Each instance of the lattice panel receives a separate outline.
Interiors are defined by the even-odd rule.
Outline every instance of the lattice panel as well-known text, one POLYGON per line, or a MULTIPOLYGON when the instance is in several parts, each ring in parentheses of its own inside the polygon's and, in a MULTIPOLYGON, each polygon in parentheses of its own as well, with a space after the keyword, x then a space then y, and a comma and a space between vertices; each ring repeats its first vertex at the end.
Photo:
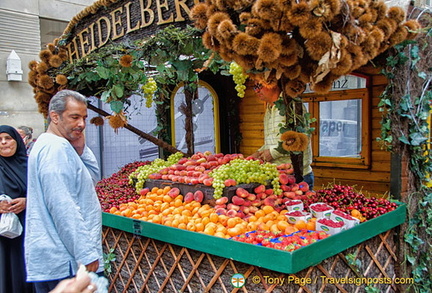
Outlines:
MULTIPOLYGON (((188 292, 192 293, 203 292, 274 292, 278 293, 295 292, 323 292, 327 293, 334 292, 364 292, 366 284, 335 284, 336 281, 341 282, 345 280, 353 282, 362 277, 381 281, 385 278, 393 279, 395 275, 394 269, 397 261, 392 229, 371 239, 323 261, 317 265, 303 270, 293 275, 284 274, 193 250, 148 238, 134 235, 120 230, 104 227, 104 249, 107 253, 112 247, 116 256, 116 261, 111 263, 112 271, 109 277, 110 281, 109 292, 188 292), (244 275, 247 283, 241 288, 234 288, 231 282, 231 278, 236 272, 244 275), (355 255, 357 260, 356 266, 349 263, 345 256, 349 254, 355 255), (311 280, 310 284, 300 284, 291 278, 302 278, 311 280), (278 284, 271 281, 279 280, 278 284), (284 279, 283 285, 279 282, 284 279)), ((382 292, 398 292, 397 287, 392 284, 372 284, 382 292)))

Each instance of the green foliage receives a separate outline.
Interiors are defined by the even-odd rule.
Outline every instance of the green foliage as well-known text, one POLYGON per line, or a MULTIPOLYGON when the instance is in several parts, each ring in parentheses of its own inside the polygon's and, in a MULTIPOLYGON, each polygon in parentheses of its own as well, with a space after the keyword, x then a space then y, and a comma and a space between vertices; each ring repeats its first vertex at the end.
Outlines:
POLYGON ((112 267, 111 263, 115 261, 116 261, 116 255, 114 254, 114 250, 115 249, 111 248, 108 253, 104 253, 103 255, 104 263, 104 273, 107 277, 112 271, 112 267))
MULTIPOLYGON (((391 151, 395 151, 404 155, 408 163, 410 177, 408 201, 409 210, 407 227, 403 236, 406 246, 405 253, 407 269, 414 281, 412 288, 415 292, 429 292, 432 287, 432 281, 430 277, 432 273, 432 249, 431 245, 432 233, 432 183, 429 178, 432 171, 432 158, 429 139, 431 130, 428 120, 431 114, 431 103, 432 99, 431 84, 432 80, 431 65, 426 63, 431 58, 426 56, 430 50, 429 38, 423 37, 415 41, 411 40, 403 42, 395 47, 395 53, 387 58, 387 67, 382 72, 390 82, 380 97, 379 109, 383 116, 381 123, 381 137, 377 139, 386 148, 391 151)), ((430 26, 426 31, 426 36, 432 35, 430 26)))

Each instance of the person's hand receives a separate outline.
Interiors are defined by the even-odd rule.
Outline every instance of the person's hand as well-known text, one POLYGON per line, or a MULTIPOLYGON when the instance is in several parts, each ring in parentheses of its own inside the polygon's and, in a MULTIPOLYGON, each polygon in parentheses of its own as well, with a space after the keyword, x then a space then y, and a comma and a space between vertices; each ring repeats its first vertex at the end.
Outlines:
POLYGON ((261 159, 265 162, 269 162, 273 160, 273 158, 270 152, 271 151, 267 149, 263 151, 262 152, 260 156, 260 160, 261 159))
POLYGON ((7 213, 11 212, 9 210, 11 206, 11 205, 8 201, 4 200, 2 201, 0 201, 0 214, 3 213, 7 213))
POLYGON ((92 283, 90 278, 87 274, 82 276, 76 276, 78 277, 63 280, 51 291, 48 293, 89 293, 94 292, 97 290, 97 286, 92 283))
POLYGON ((81 156, 84 150, 85 146, 85 136, 83 132, 80 137, 70 142, 79 155, 81 156))
POLYGON ((11 212, 17 214, 21 213, 26 207, 26 198, 24 197, 20 197, 18 198, 12 199, 11 204, 10 202, 9 212, 11 212))
POLYGON ((89 264, 88 264, 85 266, 87 271, 92 272, 96 272, 98 270, 99 266, 99 261, 97 260, 93 262, 89 264))

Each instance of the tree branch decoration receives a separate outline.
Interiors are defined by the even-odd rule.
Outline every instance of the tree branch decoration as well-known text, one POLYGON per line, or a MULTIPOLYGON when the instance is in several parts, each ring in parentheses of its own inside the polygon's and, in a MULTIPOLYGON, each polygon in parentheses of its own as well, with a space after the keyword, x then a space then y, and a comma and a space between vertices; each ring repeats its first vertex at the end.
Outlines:
POLYGON ((415 20, 405 21, 405 11, 399 7, 387 7, 383 1, 367 0, 255 0, 208 0, 203 3, 196 4, 191 11, 191 18, 198 29, 205 30, 202 37, 204 45, 208 48, 219 53, 222 59, 228 62, 234 61, 242 67, 246 73, 260 73, 267 77, 271 74, 279 80, 284 80, 284 92, 292 97, 297 97, 304 91, 306 84, 310 84, 312 90, 320 94, 326 93, 331 89, 333 81, 361 67, 391 47, 405 40, 414 38, 421 25, 415 20))

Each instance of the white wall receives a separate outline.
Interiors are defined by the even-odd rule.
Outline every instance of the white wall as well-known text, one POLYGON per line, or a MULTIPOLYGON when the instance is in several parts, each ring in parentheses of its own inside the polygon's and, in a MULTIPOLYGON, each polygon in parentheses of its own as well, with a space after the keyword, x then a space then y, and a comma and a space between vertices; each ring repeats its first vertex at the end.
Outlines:
MULTIPOLYGON (((38 55, 41 49, 41 41, 40 18, 63 21, 65 22, 65 26, 70 19, 81 11, 87 6, 91 5, 95 0, 4 0, 0 0, 0 124, 7 124, 16 127, 24 125, 34 128, 34 136, 36 137, 45 130, 44 120, 42 115, 38 111, 37 105, 33 97, 33 90, 27 81, 27 77, 29 70, 27 64, 33 60, 39 60, 38 55), (8 81, 6 74, 6 60, 13 49, 21 59, 23 73, 22 81, 8 81)), ((60 35, 56 36, 52 35, 52 40, 60 35)))

